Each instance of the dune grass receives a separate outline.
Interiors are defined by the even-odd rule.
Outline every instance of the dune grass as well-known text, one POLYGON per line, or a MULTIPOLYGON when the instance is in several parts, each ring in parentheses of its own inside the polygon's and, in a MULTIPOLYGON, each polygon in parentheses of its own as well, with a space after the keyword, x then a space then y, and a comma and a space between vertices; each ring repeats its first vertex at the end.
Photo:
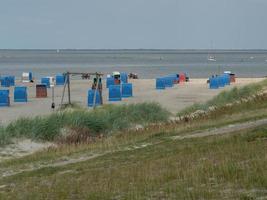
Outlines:
MULTIPOLYGON (((267 94, 239 104, 220 108, 208 113, 208 115, 201 116, 188 122, 184 121, 161 123, 154 123, 149 125, 144 129, 134 130, 136 129, 132 129, 113 131, 117 134, 110 134, 109 137, 100 138, 89 145, 86 143, 77 145, 73 143, 70 146, 68 142, 60 143, 60 148, 53 148, 48 151, 41 152, 21 158, 15 160, 13 159, 5 164, 0 162, 0 168, 7 164, 12 165, 16 168, 17 164, 35 163, 51 160, 57 160, 59 157, 67 155, 69 157, 81 155, 85 152, 93 152, 102 153, 108 151, 112 151, 120 149, 126 146, 135 144, 150 138, 150 140, 154 139, 162 135, 169 136, 174 135, 184 135, 199 131, 207 130, 213 128, 217 128, 231 124, 242 123, 253 120, 267 118, 267 94)), ((117 109, 112 107, 102 109, 117 109)), ((11 137, 4 137, 9 139, 11 137)))
MULTIPOLYGON (((7 199, 68 199, 170 199, 253 199, 266 197, 267 191, 267 179, 266 172, 267 168, 266 151, 266 136, 267 130, 264 126, 255 129, 238 132, 230 135, 180 140, 167 139, 164 132, 156 137, 162 142, 149 146, 134 150, 114 152, 86 161, 64 166, 50 167, 31 171, 0 179, 0 185, 5 185, 0 191, 0 198, 7 199)), ((151 142, 151 137, 148 140, 142 141, 147 143, 151 142)))
POLYGON ((8 126, 0 128, 0 144, 8 143, 10 138, 19 138, 21 137, 42 140, 52 141, 63 134, 65 130, 69 128, 73 129, 78 128, 86 128, 91 137, 101 134, 109 134, 115 131, 126 129, 138 124, 143 125, 158 122, 167 121, 170 113, 164 109, 157 103, 139 103, 141 104, 121 105, 109 105, 92 110, 72 109, 68 109, 64 111, 57 112, 47 116, 31 118, 21 118, 9 124, 8 126))
MULTIPOLYGON (((34 166, 38 166, 43 163, 56 163, 68 158, 83 157, 89 155, 99 154, 99 157, 63 166, 45 167, 36 170, 32 170, 7 177, 0 177, 0 199, 264 199, 267 194, 267 170, 266 149, 267 128, 264 126, 224 135, 180 140, 174 140, 173 136, 190 134, 208 128, 213 128, 230 123, 253 120, 266 117, 267 95, 263 95, 249 101, 230 107, 218 109, 207 116, 186 122, 154 124, 144 129, 136 131, 132 130, 121 132, 88 145, 62 146, 34 154, 27 157, 0 163, 0 172, 14 171, 34 166)), ((168 117, 168 112, 164 118, 159 118, 159 112, 154 112, 155 107, 154 106, 132 105, 117 108, 112 106, 100 108, 91 112, 103 113, 109 113, 103 122, 108 122, 105 130, 124 130, 125 126, 121 126, 125 121, 112 123, 120 115, 127 116, 128 128, 132 122, 144 123, 161 121, 168 117), (152 113, 149 118, 146 113, 152 113), (139 110, 136 114, 132 112, 139 110)), ((74 121, 70 122, 80 127, 87 123, 83 122, 84 116, 77 114, 74 121)), ((50 120, 60 124, 60 117, 50 118, 50 120)), ((66 112, 81 112, 76 110, 66 112)), ((21 125, 26 122, 20 121, 21 125)), ((24 126, 26 128, 32 124, 24 126)))
MULTIPOLYGON (((249 100, 250 101, 245 101, 239 104, 220 108, 208 113, 207 115, 200 116, 189 121, 169 121, 166 123, 153 123, 147 126, 143 129, 122 129, 117 131, 113 130, 117 134, 110 134, 109 137, 105 137, 102 139, 99 138, 97 142, 92 143, 83 145, 69 145, 67 143, 59 148, 54 149, 48 152, 44 152, 44 154, 38 153, 38 156, 27 156, 27 158, 17 159, 18 162, 33 162, 37 161, 41 159, 50 159, 51 160, 63 155, 68 154, 68 156, 81 153, 87 151, 112 151, 121 147, 133 144, 138 141, 141 141, 159 134, 161 135, 162 131, 166 135, 170 135, 174 134, 179 135, 184 135, 192 133, 192 132, 214 128, 217 128, 231 124, 242 123, 253 120, 257 120, 262 119, 267 117, 267 94, 265 94, 249 100)), ((82 128, 77 130, 83 131, 82 128)), ((109 108, 114 109, 114 106, 109 108)))
POLYGON ((2 126, 0 126, 0 146, 6 144, 10 142, 10 140, 6 132, 5 133, 5 128, 2 126))
POLYGON ((267 79, 257 83, 249 84, 240 88, 235 87, 232 89, 228 91, 223 91, 219 94, 210 100, 205 103, 201 104, 195 104, 184 109, 177 114, 178 116, 187 115, 199 110, 207 111, 210 107, 216 107, 218 108, 226 105, 227 104, 233 103, 242 99, 247 98, 258 93, 264 89, 267 85, 267 79))
POLYGON ((19 168, 23 169, 29 162, 33 165, 38 165, 38 163, 55 162, 61 158, 66 156, 69 158, 83 157, 92 154, 92 153, 101 154, 108 152, 119 151, 128 147, 131 146, 141 145, 148 142, 151 143, 156 143, 161 141, 165 137, 178 136, 184 136, 189 134, 193 134, 197 131, 203 131, 222 127, 231 124, 240 123, 267 118, 267 95, 266 98, 250 101, 252 102, 245 102, 235 107, 223 109, 223 112, 219 110, 212 112, 205 116, 197 118, 189 122, 185 122, 183 121, 175 123, 174 122, 170 123, 154 124, 148 126, 144 129, 140 129, 136 130, 132 129, 118 132, 107 137, 97 139, 95 142, 89 144, 83 143, 77 145, 73 143, 70 145, 66 142, 54 148, 50 148, 44 151, 35 153, 22 158, 8 160, 4 162, 0 162, 0 168, 6 171, 5 167, 9 166, 9 170, 13 171, 19 168))

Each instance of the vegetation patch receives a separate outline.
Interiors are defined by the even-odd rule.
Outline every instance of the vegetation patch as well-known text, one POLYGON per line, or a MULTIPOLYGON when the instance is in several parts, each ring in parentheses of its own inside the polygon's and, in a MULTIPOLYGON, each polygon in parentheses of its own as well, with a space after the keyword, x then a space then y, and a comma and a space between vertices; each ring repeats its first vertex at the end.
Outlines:
POLYGON ((201 104, 195 104, 186 108, 178 113, 177 115, 180 116, 188 115, 193 113, 199 110, 206 111, 207 111, 212 107, 220 108, 228 104, 231 104, 241 100, 252 96, 257 94, 263 90, 267 85, 267 80, 265 80, 258 83, 255 83, 244 86, 240 88, 235 87, 229 91, 223 91, 219 94, 210 100, 205 103, 201 104))
MULTIPOLYGON (((83 135, 90 132, 89 137, 110 134, 115 131, 128 129, 137 124, 145 125, 151 123, 167 121, 170 115, 168 111, 164 109, 157 103, 138 103, 140 104, 122 105, 109 105, 98 108, 94 110, 68 109, 63 111, 60 111, 44 117, 26 118, 21 118, 11 123, 5 127, 0 127, 0 144, 4 144, 8 143, 10 138, 18 138, 23 137, 38 140, 55 141, 53 140, 58 139, 62 136, 67 139, 63 129, 80 130, 82 129, 83 135)), ((72 131, 71 135, 74 137, 74 132, 72 131)))
MULTIPOLYGON (((200 133, 210 128, 215 128, 243 121, 253 121, 257 119, 266 118, 267 94, 227 107, 221 106, 206 116, 187 122, 153 123, 167 121, 169 114, 155 104, 141 104, 122 106, 107 106, 91 111, 74 110, 70 109, 44 118, 35 118, 30 122, 21 120, 16 123, 24 126, 20 130, 25 131, 35 124, 43 131, 45 131, 45 125, 54 122, 55 127, 60 127, 57 134, 53 134, 53 141, 64 144, 26 157, 10 160, 0 163, 0 173, 7 175, 0 178, 0 195, 0 199, 65 199, 69 198, 78 199, 263 199, 267 196, 266 157, 266 138, 267 129, 265 125, 224 134, 206 137, 192 138, 186 138, 182 140, 172 140, 173 136, 193 134, 200 133), (146 124, 154 123, 142 129, 126 129, 135 124, 146 124), (86 115, 91 112, 98 117, 97 126, 93 119, 86 115), (81 140, 89 141, 96 140, 89 145, 80 144, 81 140), (67 161, 63 166, 56 164, 67 161), (103 137, 108 134, 112 134, 109 138, 103 137), (75 162, 67 163, 76 159, 75 162), (66 123, 62 124, 65 119, 66 123), (95 157, 91 155, 99 155, 95 157)), ((7 129, 14 131, 14 136, 24 136, 10 127, 2 127, 2 132, 8 134, 7 129)), ((35 136, 29 133, 28 137, 35 136)))
POLYGON ((247 134, 243 136, 243 139, 247 141, 248 142, 254 142, 261 141, 259 140, 266 141, 267 143, 267 128, 265 127, 263 128, 259 128, 255 130, 252 134, 247 134))
POLYGON ((2 126, 0 126, 0 146, 6 144, 10 142, 10 138, 7 134, 4 127, 2 126))
POLYGON ((163 142, 138 149, 111 152, 102 156, 68 165, 53 167, 48 167, 21 173, 14 175, 0 178, 0 185, 6 185, 6 187, 1 189, 0 198, 5 199, 9 198, 14 199, 20 198, 25 199, 65 199, 69 198, 80 199, 243 199, 248 196, 254 199, 263 199, 266 195, 266 188, 267 184, 266 169, 267 163, 266 158, 266 141, 262 140, 248 141, 247 137, 257 136, 261 132, 265 132, 267 128, 261 127, 251 130, 246 130, 229 135, 187 139, 182 141, 176 140, 166 140, 164 133, 156 135, 163 142))

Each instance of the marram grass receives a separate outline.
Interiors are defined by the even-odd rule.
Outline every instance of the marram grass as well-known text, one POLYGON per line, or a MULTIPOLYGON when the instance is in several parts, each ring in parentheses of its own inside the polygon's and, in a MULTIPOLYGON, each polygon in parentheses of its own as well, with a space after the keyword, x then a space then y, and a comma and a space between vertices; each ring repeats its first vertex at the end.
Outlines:
POLYGON ((72 128, 87 128, 93 136, 100 134, 108 134, 120 130, 126 129, 138 124, 144 125, 149 123, 153 123, 167 121, 170 114, 157 103, 138 103, 140 104, 120 105, 109 105, 98 108, 94 110, 90 110, 72 109, 64 111, 60 111, 44 117, 26 118, 21 118, 11 123, 5 127, 0 127, 0 144, 4 144, 8 142, 10 138, 18 138, 22 137, 27 138, 52 141, 60 136, 65 129, 72 128))
POLYGON ((177 114, 179 116, 183 115, 187 115, 199 110, 207 111, 210 107, 216 107, 218 108, 226 105, 227 104, 233 103, 242 99, 247 98, 258 93, 263 90, 263 88, 267 86, 267 80, 264 80, 258 83, 249 84, 240 88, 235 87, 232 89, 228 91, 223 91, 213 98, 205 103, 201 104, 198 103, 188 107, 184 109, 177 114))

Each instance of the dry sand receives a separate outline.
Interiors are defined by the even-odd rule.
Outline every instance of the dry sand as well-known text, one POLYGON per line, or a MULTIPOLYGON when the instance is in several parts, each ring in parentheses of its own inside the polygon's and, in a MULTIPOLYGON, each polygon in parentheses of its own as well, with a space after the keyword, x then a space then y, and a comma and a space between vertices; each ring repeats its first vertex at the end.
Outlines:
POLYGON ((48 142, 42 143, 32 141, 29 139, 14 139, 12 143, 12 144, 5 146, 1 146, 0 149, 0 162, 11 158, 16 158, 28 155, 32 153, 49 147, 53 145, 53 144, 48 142))
MULTIPOLYGON (((130 80, 133 85, 133 93, 134 97, 130 98, 125 98, 120 102, 108 102, 107 98, 108 94, 106 87, 103 91, 104 104, 110 103, 117 104, 144 102, 157 102, 159 103, 173 113, 175 113, 190 105, 207 101, 223 90, 229 90, 235 86, 239 87, 249 83, 261 81, 261 78, 240 78, 233 84, 222 89, 214 90, 209 89, 205 79, 193 79, 186 83, 176 85, 172 88, 168 88, 164 90, 155 90, 155 79, 148 79, 130 80)), ((53 112, 51 109, 51 98, 52 94, 51 89, 48 89, 48 98, 35 98, 36 93, 35 90, 35 84, 27 84, 17 83, 17 85, 28 85, 28 103, 14 103, 13 98, 13 88, 10 88, 11 106, 9 107, 0 107, 0 123, 5 125, 12 121, 21 117, 32 117, 40 115, 45 115, 53 112)), ((87 92, 90 87, 92 82, 87 80, 71 80, 71 100, 87 108, 87 92)), ((55 102, 57 107, 59 106, 61 99, 63 89, 62 85, 55 87, 55 102)), ((103 82, 103 86, 105 86, 105 82, 103 82)))

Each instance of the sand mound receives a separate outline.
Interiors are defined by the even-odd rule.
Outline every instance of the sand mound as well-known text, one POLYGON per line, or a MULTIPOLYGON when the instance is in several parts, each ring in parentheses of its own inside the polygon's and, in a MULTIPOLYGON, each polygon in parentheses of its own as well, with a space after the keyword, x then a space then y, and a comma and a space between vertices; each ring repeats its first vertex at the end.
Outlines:
POLYGON ((41 150, 49 147, 53 145, 52 143, 40 143, 27 139, 23 139, 25 140, 14 140, 12 144, 1 147, 0 148, 0 162, 11 158, 17 158, 28 155, 41 150))

